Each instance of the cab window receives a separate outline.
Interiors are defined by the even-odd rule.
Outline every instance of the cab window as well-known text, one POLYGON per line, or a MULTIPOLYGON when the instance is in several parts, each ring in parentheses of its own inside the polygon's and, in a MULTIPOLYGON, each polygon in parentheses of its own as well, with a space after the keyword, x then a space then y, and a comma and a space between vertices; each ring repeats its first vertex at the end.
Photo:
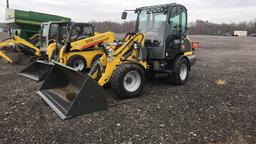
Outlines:
POLYGON ((71 33, 71 39, 72 43, 74 41, 76 41, 86 38, 93 36, 93 28, 91 26, 85 25, 87 26, 78 25, 76 26, 74 26, 71 33))
POLYGON ((186 29, 187 15, 185 8, 181 7, 173 7, 171 11, 171 15, 169 21, 170 27, 172 31, 173 34, 176 35, 180 35, 184 33, 185 33, 186 29))
POLYGON ((50 30, 50 34, 49 41, 51 39, 55 40, 57 38, 58 34, 58 32, 59 24, 51 24, 50 30))

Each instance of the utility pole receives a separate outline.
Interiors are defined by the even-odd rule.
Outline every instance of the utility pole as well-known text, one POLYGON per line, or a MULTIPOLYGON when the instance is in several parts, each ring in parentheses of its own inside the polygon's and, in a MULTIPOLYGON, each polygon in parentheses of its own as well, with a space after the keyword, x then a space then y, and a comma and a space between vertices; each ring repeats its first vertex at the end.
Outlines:
POLYGON ((6 0, 6 5, 8 9, 9 7, 9 0, 6 0))

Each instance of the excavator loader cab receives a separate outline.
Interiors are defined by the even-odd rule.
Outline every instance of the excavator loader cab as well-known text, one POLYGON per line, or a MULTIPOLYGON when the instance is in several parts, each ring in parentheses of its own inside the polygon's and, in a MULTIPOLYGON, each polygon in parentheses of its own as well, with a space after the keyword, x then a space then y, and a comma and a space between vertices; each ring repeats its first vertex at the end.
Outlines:
MULTIPOLYGON (((62 118, 69 117, 81 114, 87 113, 88 109, 92 112, 100 110, 87 104, 91 97, 94 104, 95 97, 102 99, 96 99, 100 102, 104 101, 104 94, 99 93, 105 84, 110 83, 112 88, 120 98, 133 98, 140 95, 145 84, 145 77, 152 77, 156 74, 167 74, 170 81, 177 85, 182 85, 186 83, 192 66, 195 62, 195 56, 192 47, 192 43, 187 37, 187 10, 184 6, 174 3, 169 4, 143 7, 132 10, 126 10, 122 15, 122 19, 127 18, 127 11, 133 11, 138 14, 135 31, 136 32, 128 33, 122 41, 118 42, 113 45, 106 43, 101 45, 105 54, 95 63, 93 65, 89 73, 84 76, 75 71, 60 65, 54 65, 43 86, 38 93, 55 111, 62 118), (63 92, 72 89, 67 87, 71 85, 75 87, 71 88, 73 89, 72 107, 76 107, 77 104, 85 106, 75 113, 67 114, 60 109, 65 106, 59 98, 63 98, 67 99, 67 94, 63 92), (58 91, 51 93, 52 89, 58 89, 58 91), (82 96, 84 99, 80 99, 82 96)), ((103 105, 97 105, 100 107, 103 105)))
POLYGON ((66 31, 66 30, 71 23, 72 22, 64 22, 56 21, 52 21, 50 22, 42 23, 41 26, 41 30, 40 32, 41 36, 39 42, 37 44, 39 45, 41 52, 41 54, 45 56, 46 58, 48 55, 48 49, 50 45, 56 43, 56 41, 59 41, 63 39, 62 37, 61 39, 59 35, 60 31, 66 31))

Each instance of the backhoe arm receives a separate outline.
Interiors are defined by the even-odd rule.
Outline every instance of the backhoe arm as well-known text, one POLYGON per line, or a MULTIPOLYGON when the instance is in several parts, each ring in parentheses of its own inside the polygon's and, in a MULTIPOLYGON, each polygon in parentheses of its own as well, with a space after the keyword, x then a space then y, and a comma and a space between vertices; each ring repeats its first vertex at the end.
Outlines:
POLYGON ((32 44, 29 42, 18 36, 13 36, 15 37, 9 38, 0 42, 0 47, 10 46, 20 44, 24 45, 30 48, 35 50, 35 55, 40 56, 40 49, 36 47, 32 44))
POLYGON ((12 63, 14 62, 6 55, 1 51, 0 52, 0 57, 4 58, 7 62, 12 63))

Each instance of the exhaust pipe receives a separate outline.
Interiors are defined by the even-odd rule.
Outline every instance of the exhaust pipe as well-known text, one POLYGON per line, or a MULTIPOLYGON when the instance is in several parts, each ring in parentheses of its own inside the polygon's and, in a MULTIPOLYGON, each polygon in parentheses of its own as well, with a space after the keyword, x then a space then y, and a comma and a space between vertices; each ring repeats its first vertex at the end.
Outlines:
POLYGON ((90 76, 81 74, 73 69, 61 64, 55 63, 51 71, 38 92, 37 92, 46 102, 62 119, 66 119, 75 116, 83 114, 87 114, 103 110, 107 110, 107 101, 104 95, 104 91, 103 87, 99 86, 96 81, 93 80, 90 76))
POLYGON ((54 64, 51 62, 39 60, 38 60, 34 61, 34 62, 30 64, 22 70, 19 73, 19 75, 23 76, 38 82, 41 81, 45 80, 45 79, 47 76, 49 72, 53 67, 54 64))

